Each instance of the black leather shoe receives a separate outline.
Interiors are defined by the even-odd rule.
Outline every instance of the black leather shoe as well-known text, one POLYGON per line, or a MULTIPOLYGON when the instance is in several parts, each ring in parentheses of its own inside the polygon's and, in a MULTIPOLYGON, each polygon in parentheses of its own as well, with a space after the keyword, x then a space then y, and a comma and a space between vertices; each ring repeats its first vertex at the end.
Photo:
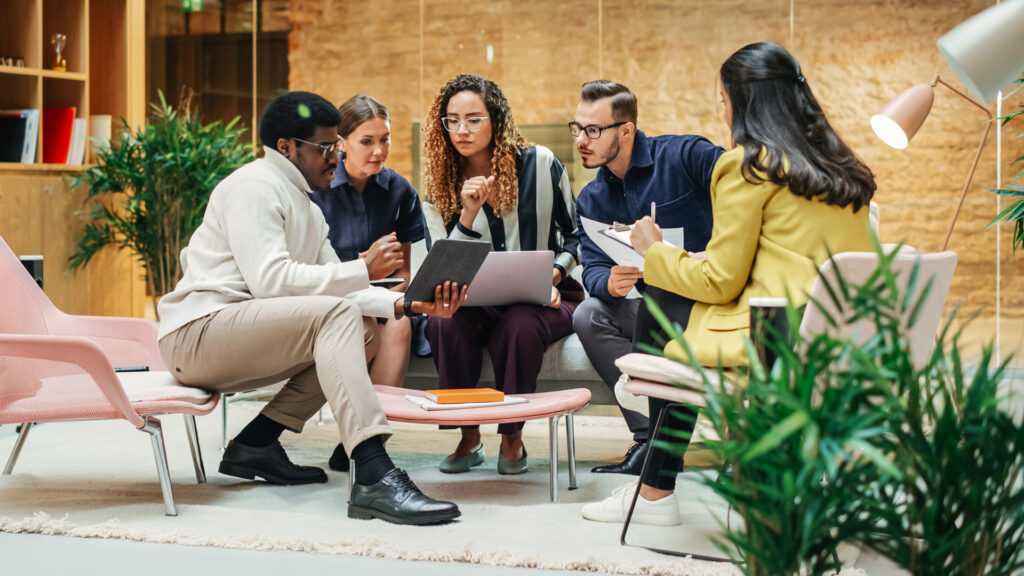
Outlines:
POLYGON ((350 469, 350 460, 348 455, 342 444, 338 444, 328 462, 329 468, 335 471, 342 472, 348 472, 350 469))
POLYGON ((617 464, 598 466, 590 470, 594 473, 613 473, 634 475, 639 477, 649 446, 648 440, 647 441, 635 442, 628 450, 622 462, 617 464))
POLYGON ((245 479, 252 479, 259 477, 272 484, 281 485, 296 485, 327 482, 328 478, 325 472, 317 467, 296 465, 290 461, 279 441, 263 447, 250 447, 232 441, 225 450, 219 469, 220 473, 245 479))
POLYGON ((459 517, 461 513, 456 504, 450 502, 435 500, 423 494, 412 481, 404 470, 396 468, 390 471, 378 482, 371 486, 363 486, 357 483, 353 485, 348 508, 348 517, 358 519, 367 519, 378 518, 397 524, 422 525, 444 523, 459 517))

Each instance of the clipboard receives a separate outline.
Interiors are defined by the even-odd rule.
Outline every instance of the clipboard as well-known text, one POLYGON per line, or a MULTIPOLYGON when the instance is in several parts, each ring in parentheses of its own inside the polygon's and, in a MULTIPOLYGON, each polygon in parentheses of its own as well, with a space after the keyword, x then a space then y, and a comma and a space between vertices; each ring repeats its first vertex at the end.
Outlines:
POLYGON ((483 241, 440 239, 434 242, 405 293, 405 299, 409 301, 434 302, 435 287, 447 281, 457 282, 460 286, 470 284, 491 250, 491 243, 483 241))

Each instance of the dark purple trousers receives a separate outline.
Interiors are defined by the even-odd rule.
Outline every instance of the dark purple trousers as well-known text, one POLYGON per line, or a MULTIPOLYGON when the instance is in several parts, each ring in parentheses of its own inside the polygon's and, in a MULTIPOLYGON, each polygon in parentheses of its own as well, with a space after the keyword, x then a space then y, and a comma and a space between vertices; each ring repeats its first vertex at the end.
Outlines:
MULTIPOLYGON (((551 344, 572 333, 572 315, 578 303, 563 301, 558 309, 533 305, 517 305, 493 307, 462 307, 450 318, 428 317, 425 331, 439 377, 439 388, 476 388, 481 372, 483 348, 488 347, 494 368, 496 387, 507 394, 526 394, 535 392, 545 350, 551 344)), ((520 423, 498 424, 498 434, 514 434, 524 426, 520 423)))

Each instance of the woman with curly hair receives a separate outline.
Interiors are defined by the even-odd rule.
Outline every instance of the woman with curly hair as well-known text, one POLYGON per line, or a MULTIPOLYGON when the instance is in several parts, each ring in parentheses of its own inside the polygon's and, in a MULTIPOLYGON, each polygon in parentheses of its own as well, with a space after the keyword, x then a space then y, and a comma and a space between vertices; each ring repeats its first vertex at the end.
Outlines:
MULTIPOLYGON (((582 289, 568 274, 578 262, 578 240, 575 222, 575 202, 563 164, 544 146, 528 146, 519 131, 504 95, 495 83, 475 75, 461 75, 447 82, 436 97, 425 123, 426 199, 423 208, 428 227, 428 237, 490 241, 494 250, 551 250, 555 253, 551 301, 547 307, 525 304, 460 308, 450 319, 428 319, 426 334, 432 350, 441 388, 475 388, 480 378, 483 347, 488 347, 493 362, 497 387, 509 394, 534 393, 546 346, 572 333, 572 314, 582 297, 582 289)), ((442 473, 462 473, 483 463, 485 458, 478 427, 463 427, 460 444, 440 465, 442 473)), ((527 470, 526 452, 522 443, 522 423, 511 423, 498 425, 502 439, 497 471, 502 474, 521 474, 527 470)))

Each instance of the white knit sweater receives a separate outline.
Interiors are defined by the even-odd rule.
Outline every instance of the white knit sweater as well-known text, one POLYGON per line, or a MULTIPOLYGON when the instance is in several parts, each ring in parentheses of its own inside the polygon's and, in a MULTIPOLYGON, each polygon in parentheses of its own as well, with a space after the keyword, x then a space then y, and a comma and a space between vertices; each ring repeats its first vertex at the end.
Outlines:
POLYGON ((222 181, 213 191, 202 222, 181 254, 183 277, 172 292, 162 298, 158 306, 161 319, 159 333, 161 338, 190 322, 235 303, 260 298, 308 295, 330 295, 349 298, 368 316, 395 317, 394 304, 404 294, 369 285, 367 270, 363 259, 340 263, 328 240, 328 227, 320 209, 310 201, 308 184, 302 174, 289 160, 273 149, 264 146, 265 156, 238 169, 222 181))

